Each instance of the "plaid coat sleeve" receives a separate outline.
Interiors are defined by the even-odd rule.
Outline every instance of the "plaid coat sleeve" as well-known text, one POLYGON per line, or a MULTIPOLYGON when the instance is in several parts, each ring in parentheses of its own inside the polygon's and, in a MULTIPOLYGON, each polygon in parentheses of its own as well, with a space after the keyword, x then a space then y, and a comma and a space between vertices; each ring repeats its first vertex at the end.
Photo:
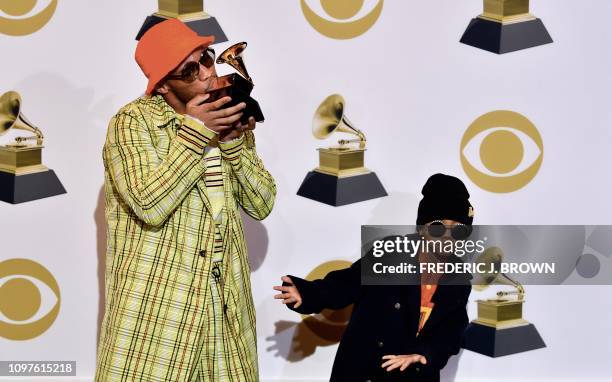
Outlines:
POLYGON ((161 226, 188 194, 205 170, 205 163, 201 160, 205 147, 216 134, 194 119, 185 118, 181 127, 171 143, 167 157, 162 160, 157 156, 151 140, 151 135, 143 118, 139 117, 137 111, 128 109, 120 112, 111 119, 103 153, 104 159, 116 190, 138 217, 148 225, 161 226))
POLYGON ((253 218, 261 221, 269 215, 273 207, 276 194, 276 186, 273 178, 270 173, 266 170, 261 160, 256 153, 254 135, 252 131, 246 131, 240 138, 226 143, 220 142, 221 153, 222 157, 231 164, 233 188, 236 199, 246 213, 253 218))

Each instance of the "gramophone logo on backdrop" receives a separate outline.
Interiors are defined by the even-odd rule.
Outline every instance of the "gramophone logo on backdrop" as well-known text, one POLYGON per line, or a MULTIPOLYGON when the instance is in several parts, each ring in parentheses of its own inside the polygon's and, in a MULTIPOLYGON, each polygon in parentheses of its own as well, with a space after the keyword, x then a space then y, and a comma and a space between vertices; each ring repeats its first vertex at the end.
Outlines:
MULTIPOLYGON (((318 314, 314 315, 302 315, 302 322, 316 335, 320 338, 334 343, 340 340, 349 321, 353 306, 351 305, 342 309, 336 310, 325 309, 318 314)), ((347 268, 351 266, 351 262, 344 260, 333 260, 321 264, 314 268, 304 279, 311 281, 322 279, 330 272, 347 268)))
POLYGON ((384 0, 301 0, 300 2, 302 11, 305 17, 312 27, 320 33, 328 37, 335 39, 351 39, 363 34, 371 28, 377 21, 382 11, 384 0), (327 16, 321 16, 322 12, 327 16))
POLYGON ((55 12, 58 0, 0 0, 0 33, 13 36, 22 36, 31 34, 39 30, 47 24, 55 12))
POLYGON ((516 191, 527 185, 537 174, 542 164, 544 147, 540 134, 534 124, 521 114, 511 111, 500 110, 491 112, 483 115, 477 119, 468 127, 462 139, 460 148, 461 164, 468 177, 478 186, 488 191, 498 193, 507 193, 516 191))
POLYGON ((27 340, 37 337, 49 329, 55 320, 60 310, 60 291, 57 281, 45 267, 34 261, 27 259, 11 259, 0 262, 0 337, 12 340, 27 340))

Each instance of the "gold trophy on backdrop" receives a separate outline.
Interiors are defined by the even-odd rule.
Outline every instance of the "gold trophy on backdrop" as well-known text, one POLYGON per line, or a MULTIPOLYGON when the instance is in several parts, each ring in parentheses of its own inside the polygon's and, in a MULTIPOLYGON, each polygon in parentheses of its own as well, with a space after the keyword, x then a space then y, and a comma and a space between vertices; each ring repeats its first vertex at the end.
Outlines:
POLYGON ((460 41, 465 44, 495 53, 500 54, 516 51, 554 42, 553 41, 541 20, 532 15, 529 11, 529 0, 484 0, 484 9, 483 13, 471 21, 460 41))
MULTIPOLYGON (((482 281, 476 285, 477 289, 484 289, 489 285, 495 282, 512 286, 516 289, 509 291, 498 291, 497 298, 482 300, 477 300, 478 308, 478 318, 470 323, 464 334, 462 347, 469 350, 492 357, 496 357, 513 354, 546 347, 544 342, 534 325, 523 319, 522 315, 525 293, 525 289, 520 283, 503 273, 491 273, 486 275, 482 281), (509 296, 516 296, 516 298, 506 298, 509 296)), ((477 262, 486 264, 486 269, 499 269, 503 256, 502 250, 498 247, 490 247, 480 256, 477 262)))
POLYGON ((246 104, 241 118, 241 122, 246 124, 249 117, 253 116, 258 123, 264 121, 264 116, 257 101, 250 96, 254 83, 246 68, 243 57, 247 44, 246 42, 241 42, 231 46, 221 53, 215 62, 218 64, 227 64, 234 68, 239 74, 235 73, 230 74, 216 78, 211 87, 207 92, 211 96, 204 102, 213 102, 225 96, 230 96, 233 100, 222 107, 224 108, 230 107, 242 102, 246 104))
POLYGON ((139 40, 146 31, 156 24, 170 18, 177 18, 184 22, 193 30, 201 36, 212 35, 215 37, 215 43, 219 43, 227 41, 227 37, 216 19, 204 11, 204 7, 203 0, 158 0, 158 11, 152 15, 148 16, 137 35, 136 40, 139 40))
POLYGON ((0 145, 0 200, 14 204, 67 193, 54 172, 42 164, 43 135, 40 129, 31 123, 23 114, 21 110, 22 101, 18 92, 10 91, 0 96, 0 137, 10 130, 24 131, 35 135, 24 137, 15 137, 15 143, 0 145), (36 141, 29 145, 28 141, 36 141))
POLYGON ((333 94, 326 98, 317 109, 313 117, 312 126, 313 135, 318 139, 324 139, 335 133, 345 133, 358 137, 350 140, 342 139, 338 141, 338 145, 327 148, 319 148, 319 166, 307 174, 297 193, 301 196, 334 206, 339 206, 381 197, 388 195, 375 173, 364 167, 364 157, 366 141, 365 135, 351 123, 345 114, 345 100, 340 94, 333 94))

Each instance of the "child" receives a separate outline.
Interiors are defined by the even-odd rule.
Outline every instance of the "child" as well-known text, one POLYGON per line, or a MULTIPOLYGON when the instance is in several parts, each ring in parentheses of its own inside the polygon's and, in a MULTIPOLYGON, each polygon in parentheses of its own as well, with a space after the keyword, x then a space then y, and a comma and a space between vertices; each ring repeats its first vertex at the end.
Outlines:
MULTIPOLYGON (((295 276, 282 276, 283 286, 274 286, 275 290, 283 292, 273 297, 279 299, 291 309, 302 314, 318 313, 323 309, 340 309, 354 303, 352 315, 337 351, 330 380, 340 382, 367 381, 419 381, 428 382, 439 381, 439 372, 446 364, 450 356, 458 353, 463 332, 468 323, 466 305, 471 289, 468 274, 459 281, 453 279, 452 285, 444 280, 457 275, 432 275, 421 275, 421 285, 361 285, 361 259, 346 269, 330 272, 324 279, 308 281, 295 276)), ((448 231, 462 231, 461 228, 470 228, 473 220, 473 209, 468 200, 469 194, 464 184, 457 178, 441 174, 435 174, 429 178, 422 190, 423 198, 419 205, 417 221, 420 235, 427 240, 452 240, 448 231)), ((414 261, 429 262, 441 254, 420 252, 414 261)), ((447 256, 446 261, 462 261, 453 256, 447 256)))

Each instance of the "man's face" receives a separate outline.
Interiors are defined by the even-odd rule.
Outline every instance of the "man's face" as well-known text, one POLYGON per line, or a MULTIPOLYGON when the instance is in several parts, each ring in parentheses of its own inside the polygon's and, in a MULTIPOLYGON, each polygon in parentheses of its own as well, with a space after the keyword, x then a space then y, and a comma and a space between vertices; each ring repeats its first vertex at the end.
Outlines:
POLYGON ((186 104, 197 95, 205 94, 210 89, 213 82, 217 77, 216 69, 213 63, 209 68, 199 63, 203 53, 207 54, 204 48, 198 48, 191 53, 182 63, 169 74, 174 75, 180 75, 185 67, 189 63, 194 62, 199 64, 199 72, 195 79, 191 82, 189 80, 177 79, 166 79, 158 91, 163 94, 165 88, 169 93, 173 93, 182 103, 186 104))

